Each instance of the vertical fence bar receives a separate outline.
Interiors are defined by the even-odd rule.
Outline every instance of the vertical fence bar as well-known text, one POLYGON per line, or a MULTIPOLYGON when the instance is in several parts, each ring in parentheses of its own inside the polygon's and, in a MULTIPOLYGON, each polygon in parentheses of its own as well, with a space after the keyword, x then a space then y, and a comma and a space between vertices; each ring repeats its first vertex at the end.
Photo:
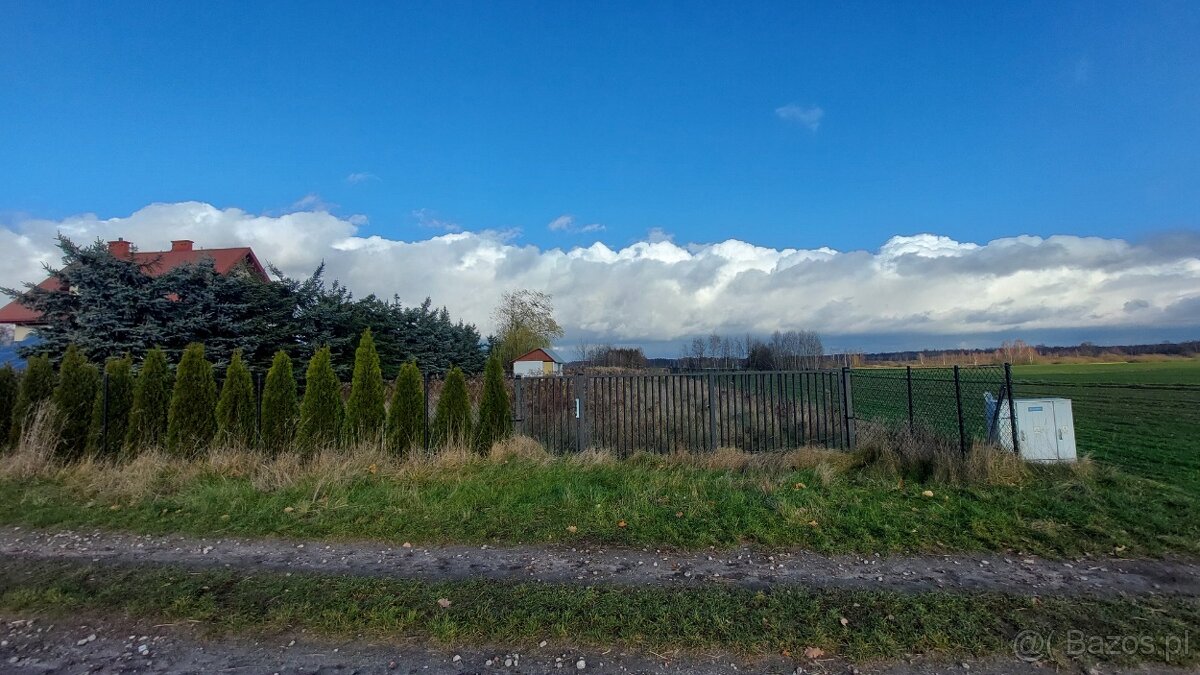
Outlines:
POLYGON ((109 414, 109 375, 106 367, 102 374, 102 434, 101 443, 102 451, 107 454, 110 450, 108 442, 108 432, 109 426, 108 422, 109 414))
POLYGON ((843 368, 842 390, 843 408, 843 412, 845 420, 845 449, 854 450, 856 446, 856 421, 853 403, 852 386, 852 379, 853 375, 851 367, 848 366, 843 368))
POLYGON ((1015 454, 1020 454, 1015 407, 1015 392, 1013 388, 1011 369, 1011 364, 1006 362, 1004 368, 1005 385, 1008 393, 1008 401, 1010 416, 1010 426, 1012 438, 1012 447, 1015 454))
POLYGON ((808 445, 808 431, 806 423, 808 416, 806 408, 808 403, 807 388, 807 384, 809 377, 809 373, 801 373, 799 376, 799 385, 797 390, 799 414, 799 421, 801 436, 801 445, 808 445))
POLYGON ((521 376, 516 376, 513 383, 514 389, 514 397, 515 403, 513 412, 515 421, 520 425, 517 428, 517 433, 521 435, 528 435, 525 425, 525 417, 523 405, 523 382, 521 376))
POLYGON ((906 368, 907 394, 907 408, 910 433, 915 433, 915 419, 914 410, 913 389, 912 368, 909 364, 906 368))
POLYGON ((576 417, 576 451, 581 452, 587 448, 584 439, 584 432, 586 412, 585 376, 581 375, 577 375, 574 379, 573 385, 574 401, 576 417))
POLYGON ((716 447, 716 404, 713 374, 709 373, 707 377, 708 417, 709 428, 708 447, 709 451, 715 451, 716 447))
POLYGON ((837 424, 834 419, 833 401, 832 400, 833 376, 832 372, 827 372, 823 374, 823 395, 825 406, 825 416, 826 432, 825 447, 829 448, 834 439, 837 424))
POLYGON ((956 404, 960 443, 960 450, 964 456, 967 451, 964 416, 961 392, 960 366, 954 365, 953 370, 956 404))
POLYGON ((263 375, 261 371, 254 374, 254 402, 256 410, 254 414, 254 432, 261 435, 263 431, 263 375))
POLYGON ((423 444, 424 450, 428 453, 430 449, 429 406, 429 392, 430 378, 428 374, 422 374, 423 384, 423 415, 422 419, 423 425, 423 444))

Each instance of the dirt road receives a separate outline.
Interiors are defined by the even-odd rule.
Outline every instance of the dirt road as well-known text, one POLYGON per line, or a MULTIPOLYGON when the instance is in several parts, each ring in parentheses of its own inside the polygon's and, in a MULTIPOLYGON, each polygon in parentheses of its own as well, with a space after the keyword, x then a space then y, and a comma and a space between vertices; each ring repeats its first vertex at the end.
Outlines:
POLYGON ((563 547, 390 547, 368 542, 306 542, 272 539, 201 538, 73 530, 53 531, 0 527, 0 555, 27 558, 51 558, 128 563, 160 562, 199 568, 222 567, 436 580, 475 578, 560 583, 679 586, 726 584, 758 589, 782 585, 917 592, 933 590, 985 590, 1027 594, 1084 595, 1096 596, 1165 594, 1200 597, 1200 561, 1179 559, 1139 560, 1085 558, 1067 561, 994 555, 894 556, 826 556, 801 552, 764 555, 745 548, 701 553, 661 553, 651 549, 575 549, 563 547))

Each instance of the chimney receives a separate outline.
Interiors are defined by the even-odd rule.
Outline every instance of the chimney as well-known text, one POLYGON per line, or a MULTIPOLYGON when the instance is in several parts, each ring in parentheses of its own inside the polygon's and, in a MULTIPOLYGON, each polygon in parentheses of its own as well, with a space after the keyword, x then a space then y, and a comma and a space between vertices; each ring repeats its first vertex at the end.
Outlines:
POLYGON ((193 240, 173 240, 171 243, 171 251, 193 251, 193 240))
POLYGON ((131 245, 130 242, 123 240, 123 238, 118 238, 117 240, 108 242, 108 252, 112 255, 119 258, 130 258, 131 245))

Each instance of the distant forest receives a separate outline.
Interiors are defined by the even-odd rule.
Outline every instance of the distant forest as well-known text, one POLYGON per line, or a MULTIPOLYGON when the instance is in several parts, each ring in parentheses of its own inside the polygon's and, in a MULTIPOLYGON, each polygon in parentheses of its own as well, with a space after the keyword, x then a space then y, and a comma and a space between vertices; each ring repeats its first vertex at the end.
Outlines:
POLYGON ((932 364, 945 360, 949 363, 961 363, 964 359, 993 360, 998 359, 1014 363, 1028 362, 1039 359, 1069 358, 1094 359, 1159 355, 1189 357, 1200 355, 1200 340, 1174 343, 1170 342, 1150 344, 1120 345, 1098 345, 1091 342, 1085 342, 1071 346, 1028 345, 1019 340, 1005 343, 1000 348, 972 349, 923 350, 872 353, 859 355, 858 359, 865 363, 903 362, 907 363, 928 362, 932 364))

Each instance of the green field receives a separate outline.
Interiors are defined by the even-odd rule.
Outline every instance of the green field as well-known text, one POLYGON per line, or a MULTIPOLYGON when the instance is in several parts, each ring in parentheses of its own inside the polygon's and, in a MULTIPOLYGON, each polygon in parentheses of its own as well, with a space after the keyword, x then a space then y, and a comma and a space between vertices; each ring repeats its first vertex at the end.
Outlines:
POLYGON ((1110 383, 1140 385, 1190 385, 1200 387, 1200 359, 1189 359, 1158 362, 1045 365, 1014 365, 1014 374, 1019 380, 1043 380, 1079 383, 1110 383))
POLYGON ((1079 452, 1137 475, 1161 481, 1200 494, 1200 360, 1143 363, 1017 366, 1014 370, 1017 397, 1056 396, 1072 399, 1079 452))
MULTIPOLYGON (((1200 490, 1200 359, 1159 362, 1014 366, 1013 379, 1017 398, 1056 397, 1072 399, 1078 453, 1137 477, 1149 479, 1159 485, 1164 498, 1170 495, 1191 503, 1200 490)), ((906 371, 902 368, 856 370, 854 383, 855 411, 859 420, 905 424, 909 421, 906 371)), ((958 428, 952 369, 946 368, 913 368, 913 414, 917 427, 927 429, 957 442, 958 428)), ((969 440, 980 441, 987 435, 982 399, 984 390, 996 395, 1003 382, 1002 368, 962 368, 961 389, 964 412, 964 429, 969 440)))

